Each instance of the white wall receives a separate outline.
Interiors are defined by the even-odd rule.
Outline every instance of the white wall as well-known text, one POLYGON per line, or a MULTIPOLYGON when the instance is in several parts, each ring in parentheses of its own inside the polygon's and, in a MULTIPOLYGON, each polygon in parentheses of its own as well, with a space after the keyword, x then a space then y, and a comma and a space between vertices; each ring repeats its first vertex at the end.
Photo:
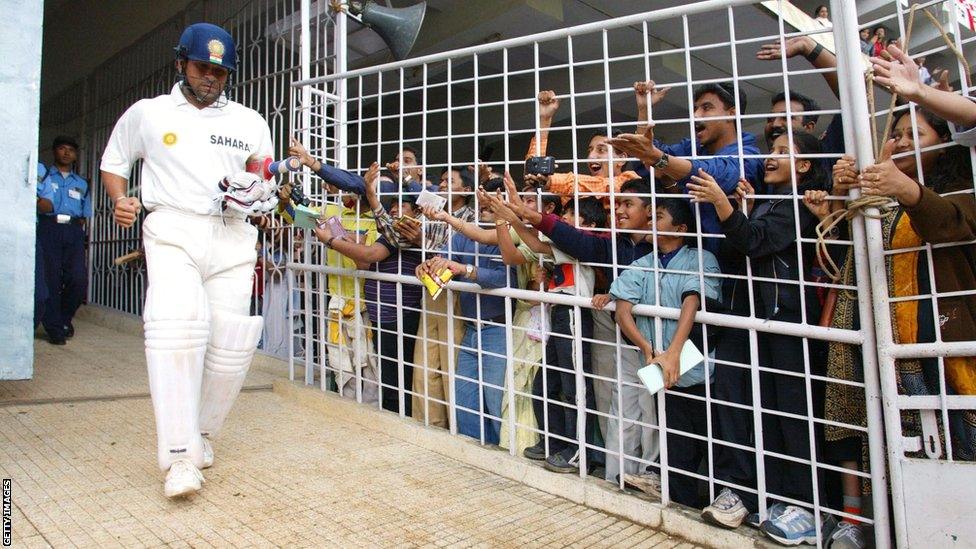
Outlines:
POLYGON ((4 257, 0 264, 0 352, 0 379, 26 379, 33 375, 33 319, 36 206, 36 163, 39 116, 39 103, 42 33, 42 3, 32 0, 0 0, 0 11, 7 19, 4 31, 0 35, 0 89, 3 104, 0 108, 0 179, 4 192, 4 200, 0 201, 0 248, 4 257))

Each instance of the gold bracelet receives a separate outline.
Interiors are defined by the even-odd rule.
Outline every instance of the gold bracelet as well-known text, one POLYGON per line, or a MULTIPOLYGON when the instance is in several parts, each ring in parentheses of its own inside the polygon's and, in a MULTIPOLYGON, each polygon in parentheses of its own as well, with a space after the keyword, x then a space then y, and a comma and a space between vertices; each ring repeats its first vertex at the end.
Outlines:
POLYGON ((505 220, 496 220, 495 225, 497 226, 495 227, 506 226, 510 226, 511 224, 509 221, 505 220))

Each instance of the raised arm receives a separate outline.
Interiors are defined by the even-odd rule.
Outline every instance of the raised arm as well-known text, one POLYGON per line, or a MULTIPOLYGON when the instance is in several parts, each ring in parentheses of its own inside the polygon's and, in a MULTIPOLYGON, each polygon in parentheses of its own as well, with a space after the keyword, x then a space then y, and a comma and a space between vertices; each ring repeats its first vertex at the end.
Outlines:
POLYGON ((424 216, 433 221, 441 221, 446 223, 455 231, 481 244, 497 246, 498 244, 496 233, 494 230, 481 228, 477 224, 464 221, 452 215, 444 210, 435 210, 431 208, 424 208, 423 211, 424 216))
POLYGON ((289 154, 298 158, 301 163, 310 168, 319 177, 326 182, 335 186, 343 191, 361 195, 365 195, 365 182, 363 178, 348 171, 325 164, 311 156, 299 140, 293 137, 290 141, 289 154))
POLYGON ((615 149, 639 160, 647 167, 654 167, 667 153, 669 157, 667 166, 655 169, 655 177, 679 181, 687 177, 692 173, 694 166, 692 161, 672 154, 672 149, 657 142, 654 137, 654 124, 648 124, 643 132, 632 134, 622 134, 606 142, 615 149))
POLYGON ((929 110, 938 116, 954 123, 968 128, 976 126, 976 103, 966 97, 925 84, 921 80, 918 65, 904 52, 895 45, 890 45, 887 50, 892 57, 891 61, 876 57, 871 57, 876 83, 888 89, 892 92, 929 110))
MULTIPOLYGON (((803 55, 815 68, 822 69, 836 68, 837 64, 836 56, 824 48, 810 36, 802 36, 789 39, 781 46, 779 42, 762 45, 756 55, 757 60, 780 60, 784 49, 788 59, 798 55, 803 55)), ((839 90, 836 70, 821 73, 834 95, 839 97, 839 90)))
POLYGON ((662 101, 671 87, 666 87, 658 89, 652 79, 647 81, 639 81, 634 83, 635 97, 637 108, 637 122, 636 133, 643 133, 647 128, 647 123, 649 120, 648 101, 650 101, 650 105, 653 106, 662 101))
POLYGON ((526 263, 526 258, 517 248, 511 235, 510 228, 513 224, 518 225, 522 224, 521 219, 510 209, 506 205, 501 198, 500 189, 494 196, 482 189, 478 189, 479 202, 488 206, 496 217, 496 224, 495 229, 497 241, 501 252, 503 262, 507 265, 521 265, 526 263))
POLYGON ((551 126, 553 118, 559 107, 559 100, 553 90, 544 90, 539 92, 538 96, 539 118, 538 122, 539 132, 539 139, 537 143, 535 134, 531 140, 525 158, 527 159, 533 156, 546 156, 549 129, 551 126))
POLYGON ((335 238, 331 231, 326 224, 321 227, 317 227, 314 231, 318 240, 334 250, 356 262, 358 268, 365 268, 374 263, 387 259, 390 255, 390 251, 387 247, 380 243, 375 243, 371 245, 365 245, 349 240, 339 238, 335 238))

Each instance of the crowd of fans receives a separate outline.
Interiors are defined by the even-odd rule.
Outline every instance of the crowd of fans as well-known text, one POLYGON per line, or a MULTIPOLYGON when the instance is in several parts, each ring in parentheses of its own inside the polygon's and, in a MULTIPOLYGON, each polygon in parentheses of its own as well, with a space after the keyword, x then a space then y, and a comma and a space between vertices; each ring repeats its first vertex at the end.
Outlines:
MULTIPOLYGON (((976 103, 930 81, 897 44, 885 44, 883 30, 866 35, 877 84, 916 106, 898 111, 882 155, 868 166, 845 154, 840 114, 821 135, 813 135, 820 107, 795 90, 773 96, 762 144, 738 125, 736 115, 746 113, 747 95, 731 82, 701 85, 693 90, 695 138, 669 144, 656 140, 647 112, 668 93, 650 81, 634 83, 638 127, 632 134, 594 134, 587 144, 586 173, 527 174, 521 181, 488 168, 448 168, 436 186, 425 180, 422 159, 406 146, 384 170, 375 162, 362 176, 323 164, 295 140, 289 152, 323 180, 337 201, 321 205, 321 219, 337 216, 344 230, 323 222, 312 232, 328 251, 321 257, 326 266, 433 280, 435 290, 447 276, 485 288, 518 288, 551 295, 546 303, 479 292, 456 290, 435 296, 418 283, 328 274, 325 339, 331 385, 336 391, 428 423, 516 451, 555 472, 579 474, 581 463, 607 480, 660 496, 660 437, 667 436, 668 499, 702 510, 704 519, 731 529, 748 522, 784 545, 818 540, 836 549, 868 546, 866 409, 859 347, 760 331, 706 326, 694 320, 701 310, 782 322, 858 330, 858 295, 814 283, 828 281, 812 241, 818 221, 847 206, 850 191, 894 200, 881 217, 886 249, 895 250, 886 266, 893 299, 939 294, 937 320, 929 298, 894 300, 892 319, 898 343, 945 341, 973 340, 976 333, 976 275, 971 244, 931 248, 931 274, 924 245, 976 240, 976 207, 969 147, 976 142, 976 125, 976 103), (652 361, 660 365, 666 389, 661 410, 636 371, 652 361), (690 340, 706 358, 682 374, 681 354, 690 340), (665 319, 635 313, 635 304, 674 309, 665 319), (447 201, 442 209, 416 203, 431 187, 447 201), (757 463, 763 466, 766 507, 760 515, 757 463), (822 505, 836 511, 814 516, 815 485, 822 505), (586 298, 592 306, 569 305, 565 295, 586 298), (812 465, 814 459, 846 471, 838 474, 812 465), (713 499, 706 484, 709 469, 716 485, 713 499), (658 418, 666 413, 666 431, 660 432, 658 418)), ((898 360, 898 381, 905 394, 939 394, 938 363, 934 360, 898 360)), ((758 59, 803 56, 819 69, 835 67, 835 56, 806 36, 760 48, 758 59)), ((839 286, 856 284, 848 222, 841 222, 828 237, 827 255, 840 267, 839 286)), ((538 93, 539 126, 526 158, 544 156, 559 101, 554 91, 538 93)), ((976 414, 955 410, 950 420, 955 459, 974 459, 976 414)), ((947 392, 976 395, 976 362, 970 357, 945 359, 947 392)), ((284 189, 279 213, 286 221, 294 217, 291 189, 284 189)), ((274 276, 281 264, 265 259, 265 277, 274 276)), ((918 418, 905 414, 905 429, 918 429, 918 418)), ((836 73, 823 73, 836 94, 836 73)), ((283 249, 300 249, 279 234, 283 249)))

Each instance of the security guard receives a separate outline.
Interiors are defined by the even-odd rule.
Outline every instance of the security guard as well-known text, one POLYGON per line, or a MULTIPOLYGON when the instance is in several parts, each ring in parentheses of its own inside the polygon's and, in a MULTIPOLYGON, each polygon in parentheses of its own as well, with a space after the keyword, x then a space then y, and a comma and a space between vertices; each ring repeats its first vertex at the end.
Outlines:
POLYGON ((72 170, 78 157, 78 144, 72 137, 58 136, 53 143, 54 164, 47 168, 47 175, 42 184, 49 184, 53 194, 53 210, 39 215, 37 231, 44 258, 44 272, 48 293, 48 297, 42 322, 51 344, 62 345, 74 334, 72 319, 86 294, 87 274, 85 256, 85 227, 87 219, 93 215, 89 183, 72 170))

